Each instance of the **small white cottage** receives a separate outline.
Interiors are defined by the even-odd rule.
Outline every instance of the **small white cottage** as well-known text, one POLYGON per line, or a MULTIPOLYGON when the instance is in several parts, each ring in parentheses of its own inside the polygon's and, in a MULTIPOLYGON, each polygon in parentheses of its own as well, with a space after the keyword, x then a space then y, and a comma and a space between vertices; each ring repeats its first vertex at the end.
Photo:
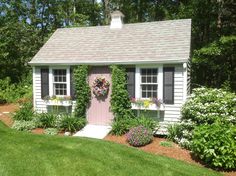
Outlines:
MULTIPOLYGON (((123 24, 122 20, 123 16, 119 11, 115 11, 112 15, 111 25, 106 26, 68 28, 57 29, 50 38, 30 62, 33 68, 33 81, 34 107, 37 112, 45 112, 54 105, 47 102, 43 99, 46 96, 73 96, 73 91, 71 79, 71 67, 83 64, 90 65, 90 73, 88 79, 90 86, 97 76, 102 76, 111 82, 111 77, 109 65, 114 64, 124 65, 127 69, 128 79, 128 91, 131 97, 138 99, 144 99, 156 97, 164 101, 162 108, 147 108, 147 112, 153 117, 165 122, 174 122, 179 120, 181 107, 185 101, 188 93, 189 87, 188 71, 187 66, 189 61, 190 51, 191 29, 191 20, 187 19, 164 21, 127 24, 123 24)), ((87 111, 87 119, 90 124, 110 124, 113 118, 112 112, 110 112, 110 95, 112 91, 111 89, 107 97, 104 101, 98 101, 94 95, 87 111)), ((63 107, 69 112, 73 108, 73 104, 62 104, 59 105, 63 107)))

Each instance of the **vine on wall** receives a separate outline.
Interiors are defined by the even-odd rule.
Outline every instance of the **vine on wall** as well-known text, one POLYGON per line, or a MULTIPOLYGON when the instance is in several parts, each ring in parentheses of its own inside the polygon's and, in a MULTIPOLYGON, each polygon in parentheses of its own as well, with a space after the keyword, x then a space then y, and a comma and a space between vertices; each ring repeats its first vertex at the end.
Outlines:
POLYGON ((133 115, 131 109, 131 103, 129 97, 128 91, 127 90, 127 86, 126 73, 124 68, 122 66, 113 65, 110 67, 112 71, 112 85, 111 104, 111 108, 114 115, 116 119, 121 118, 128 117, 132 117, 133 115))
POLYGON ((89 85, 87 80, 88 76, 88 66, 86 65, 80 65, 74 69, 74 76, 75 86, 76 102, 76 106, 74 112, 75 116, 77 117, 81 117, 86 118, 86 110, 91 97, 91 93, 89 85))

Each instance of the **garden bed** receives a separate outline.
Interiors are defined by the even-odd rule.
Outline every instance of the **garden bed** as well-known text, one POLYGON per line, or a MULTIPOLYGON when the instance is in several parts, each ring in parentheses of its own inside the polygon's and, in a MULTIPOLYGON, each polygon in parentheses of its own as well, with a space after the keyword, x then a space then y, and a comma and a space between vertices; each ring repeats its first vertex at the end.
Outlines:
MULTIPOLYGON (((143 150, 149 153, 152 153, 157 155, 161 155, 180 160, 193 164, 201 166, 205 167, 202 164, 195 160, 191 157, 190 151, 183 149, 176 144, 175 143, 171 143, 172 146, 169 147, 160 145, 163 142, 167 142, 167 139, 158 137, 155 137, 151 143, 145 146, 137 148, 143 150)), ((13 121, 10 117, 10 113, 8 114, 3 114, 3 112, 10 112, 12 113, 19 108, 18 107, 17 105, 9 104, 7 105, 1 105, 0 108, 0 116, 0 120, 10 127, 11 126, 13 121)), ((125 135, 121 136, 107 135, 104 140, 126 145, 130 146, 126 140, 126 139, 125 135)), ((32 129, 32 133, 39 134, 43 134, 45 130, 41 128, 37 128, 33 130, 32 129)), ((229 176, 235 176, 236 172, 232 172, 225 172, 224 175, 229 176)), ((63 135, 65 134, 61 132, 60 131, 58 135, 63 135)))

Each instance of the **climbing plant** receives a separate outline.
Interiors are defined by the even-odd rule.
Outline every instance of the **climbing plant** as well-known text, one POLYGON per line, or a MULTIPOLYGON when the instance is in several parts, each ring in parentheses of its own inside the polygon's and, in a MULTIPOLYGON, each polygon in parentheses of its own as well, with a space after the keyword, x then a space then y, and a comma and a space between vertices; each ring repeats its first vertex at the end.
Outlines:
POLYGON ((76 102, 76 106, 74 112, 75 116, 78 117, 86 117, 86 111, 88 104, 90 100, 91 94, 89 85, 87 80, 88 76, 88 66, 86 65, 80 65, 74 69, 74 76, 75 86, 76 102))
POLYGON ((113 65, 110 67, 112 71, 112 87, 111 102, 111 106, 112 112, 113 112, 116 119, 121 118, 127 117, 128 116, 132 116, 131 105, 130 98, 129 100, 129 95, 127 89, 127 85, 126 74, 125 69, 121 66, 113 65))

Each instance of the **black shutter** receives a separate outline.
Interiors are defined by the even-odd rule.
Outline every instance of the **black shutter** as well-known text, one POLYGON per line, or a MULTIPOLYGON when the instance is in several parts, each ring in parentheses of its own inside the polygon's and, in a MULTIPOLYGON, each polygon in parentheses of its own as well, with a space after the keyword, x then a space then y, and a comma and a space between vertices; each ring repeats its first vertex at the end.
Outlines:
POLYGON ((49 95, 49 69, 47 68, 42 68, 41 71, 41 98, 43 99, 44 97, 49 95))
POLYGON ((130 98, 135 97, 135 68, 128 68, 126 69, 127 77, 127 88, 130 98))
POLYGON ((174 104, 174 74, 175 70, 174 67, 164 67, 163 70, 163 97, 164 103, 169 104, 174 104))
POLYGON ((70 71, 70 95, 73 101, 74 99, 75 101, 75 89, 74 78, 73 73, 73 69, 71 66, 70 71))

